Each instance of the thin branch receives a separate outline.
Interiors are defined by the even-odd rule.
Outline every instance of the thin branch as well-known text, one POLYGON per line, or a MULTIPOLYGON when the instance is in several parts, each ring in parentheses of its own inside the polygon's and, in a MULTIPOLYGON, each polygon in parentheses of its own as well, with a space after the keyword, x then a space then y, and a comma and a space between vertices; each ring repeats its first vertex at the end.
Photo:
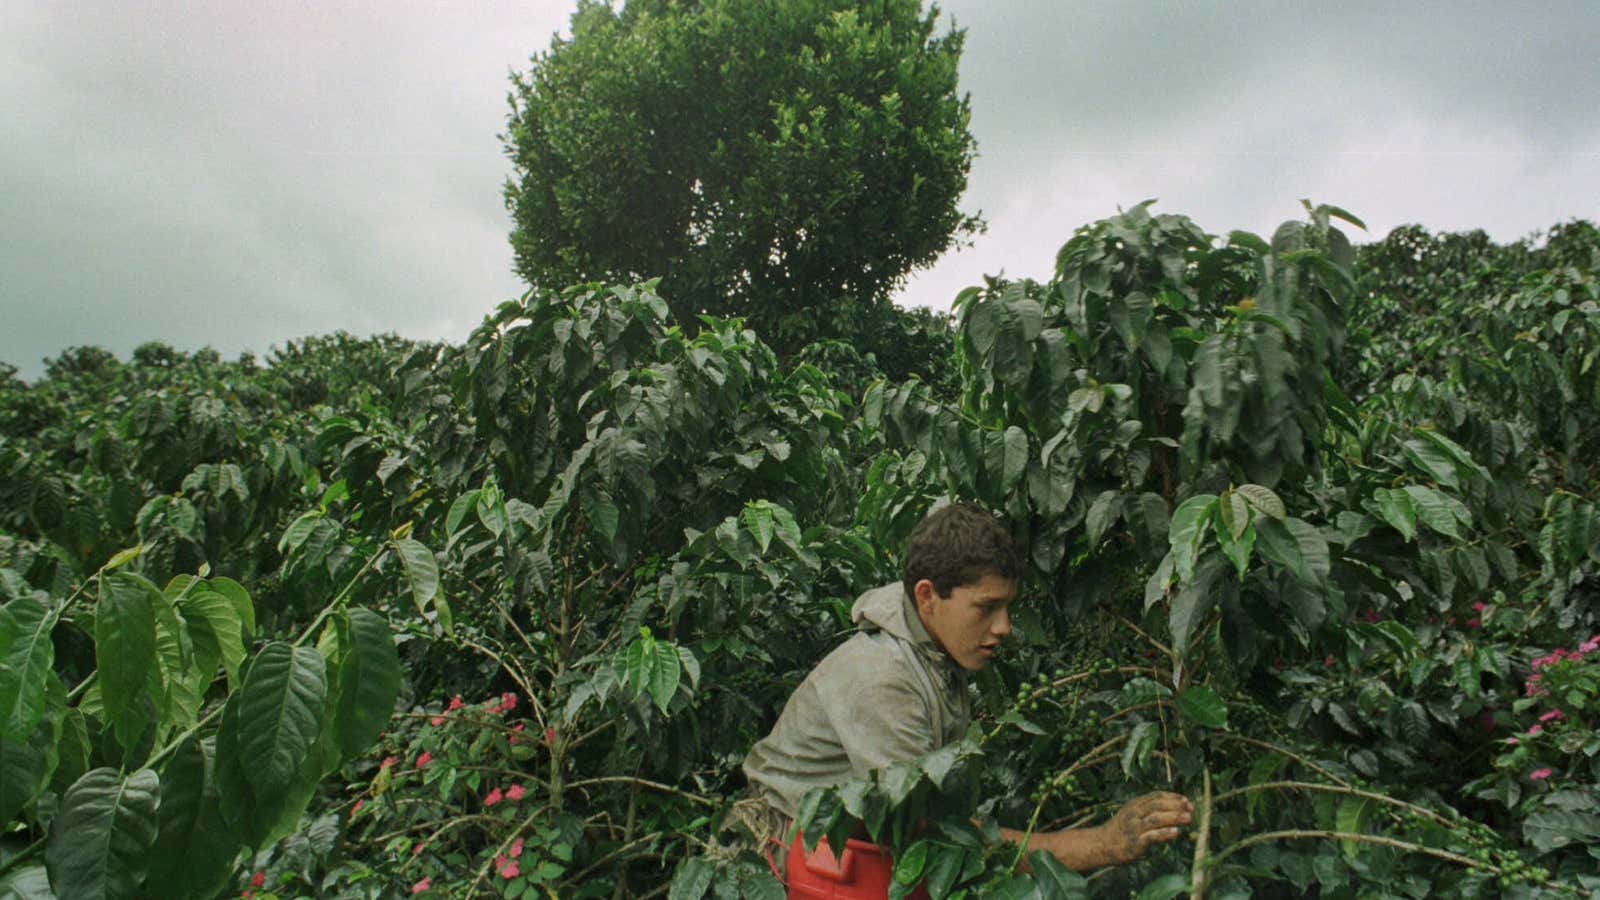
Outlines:
POLYGON ((1448 851, 1433 848, 1407 841, 1376 835, 1320 830, 1283 830, 1257 834, 1243 839, 1212 857, 1212 866, 1219 865, 1223 860, 1237 852, 1259 843, 1281 839, 1315 838, 1335 840, 1347 840, 1393 847, 1401 850, 1429 855, 1468 867, 1487 870, 1499 874, 1503 873, 1499 867, 1448 851))
POLYGON ((1164 698, 1159 698, 1147 702, 1124 708, 1104 717, 1100 722, 1103 724, 1125 715, 1151 708, 1171 706, 1171 701, 1164 698))
POLYGON ((627 783, 677 795, 694 802, 713 807, 717 805, 716 801, 664 784, 631 776, 604 776, 572 782, 566 787, 575 789, 590 785, 606 783, 627 783))
POLYGON ((1207 858, 1211 817, 1213 804, 1211 775, 1208 766, 1202 770, 1203 774, 1203 790, 1200 807, 1200 816, 1194 839, 1195 844, 1191 874, 1191 900, 1203 900, 1207 883, 1207 858))
POLYGON ((625 853, 634 849, 640 845, 649 843, 660 836, 660 832, 651 832, 621 846, 584 869, 570 880, 574 883, 581 883, 586 876, 625 853))
POLYGON ((1350 788, 1350 784, 1327 769, 1298 754, 1264 741, 1239 735, 1220 733, 1216 737, 1256 746, 1292 759, 1321 774, 1343 787, 1350 788))
POLYGON ((1220 802, 1259 790, 1280 789, 1292 789, 1322 791, 1360 797, 1407 809, 1431 819, 1435 822, 1448 828, 1455 828, 1454 824, 1448 819, 1430 810, 1390 796, 1354 788, 1297 781, 1272 781, 1238 788, 1220 794, 1215 798, 1215 802, 1220 802))

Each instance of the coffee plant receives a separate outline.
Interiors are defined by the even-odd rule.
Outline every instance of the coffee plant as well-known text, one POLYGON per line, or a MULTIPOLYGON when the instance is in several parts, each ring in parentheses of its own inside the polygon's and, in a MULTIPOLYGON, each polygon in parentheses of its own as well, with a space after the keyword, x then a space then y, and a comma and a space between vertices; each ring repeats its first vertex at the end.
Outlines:
POLYGON ((262 361, 144 345, 126 363, 92 347, 64 352, 38 381, 0 380, 0 886, 20 897, 776 897, 783 889, 722 824, 743 787, 738 765, 810 667, 849 632, 852 599, 897 577, 897 552, 918 519, 943 498, 972 499, 1004 514, 1029 557, 1010 642, 976 682, 975 723, 964 741, 806 798, 797 823, 807 842, 865 834, 894 853, 897 896, 921 886, 933 897, 1588 896, 1600 885, 1599 512, 1592 461, 1600 456, 1600 235, 1583 222, 1513 245, 1410 228, 1358 247, 1345 235, 1355 216, 1321 205, 1270 235, 1216 234, 1142 204, 1072 233, 1047 281, 990 279, 956 298, 954 333, 927 325, 922 359, 883 360, 836 341, 780 357, 738 318, 677 323, 653 283, 539 289, 499 307, 458 347, 336 335, 288 344, 262 361), (1156 789, 1185 793, 1198 811, 1188 835, 1129 865, 1080 874, 1002 840, 998 824, 1032 833, 1095 825, 1126 799, 1156 789))

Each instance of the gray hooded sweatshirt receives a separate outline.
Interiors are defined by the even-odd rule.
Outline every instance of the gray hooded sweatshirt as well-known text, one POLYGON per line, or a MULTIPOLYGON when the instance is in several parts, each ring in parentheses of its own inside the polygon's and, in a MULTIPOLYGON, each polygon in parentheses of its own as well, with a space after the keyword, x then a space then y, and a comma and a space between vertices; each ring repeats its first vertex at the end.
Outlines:
POLYGON ((790 697, 771 733, 753 747, 742 766, 749 782, 771 806, 792 818, 807 789, 840 784, 897 761, 914 759, 957 740, 967 731, 970 715, 966 673, 940 648, 924 627, 902 585, 895 583, 863 593, 851 610, 859 630, 818 664, 790 697))

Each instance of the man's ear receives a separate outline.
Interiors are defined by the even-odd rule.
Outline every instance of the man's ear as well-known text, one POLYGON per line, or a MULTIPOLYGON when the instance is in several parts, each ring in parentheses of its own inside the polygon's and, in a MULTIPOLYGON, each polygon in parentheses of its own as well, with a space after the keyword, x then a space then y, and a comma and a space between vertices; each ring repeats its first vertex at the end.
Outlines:
POLYGON ((914 585, 913 592, 914 599, 919 609, 931 606, 936 600, 941 599, 937 593, 933 584, 930 579, 921 579, 914 585))

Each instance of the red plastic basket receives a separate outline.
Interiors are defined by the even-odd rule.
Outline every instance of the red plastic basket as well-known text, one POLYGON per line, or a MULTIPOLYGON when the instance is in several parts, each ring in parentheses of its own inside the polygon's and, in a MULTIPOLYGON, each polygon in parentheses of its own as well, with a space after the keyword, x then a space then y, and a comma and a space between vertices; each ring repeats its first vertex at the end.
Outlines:
MULTIPOLYGON (((849 839, 842 854, 835 856, 824 837, 808 855, 804 847, 803 836, 797 833, 788 853, 786 871, 787 896, 792 900, 819 898, 853 898, 857 900, 885 900, 892 880, 893 860, 881 846, 863 840, 849 839)), ((928 896, 924 887, 920 884, 907 896, 913 900, 927 900, 928 896)))

